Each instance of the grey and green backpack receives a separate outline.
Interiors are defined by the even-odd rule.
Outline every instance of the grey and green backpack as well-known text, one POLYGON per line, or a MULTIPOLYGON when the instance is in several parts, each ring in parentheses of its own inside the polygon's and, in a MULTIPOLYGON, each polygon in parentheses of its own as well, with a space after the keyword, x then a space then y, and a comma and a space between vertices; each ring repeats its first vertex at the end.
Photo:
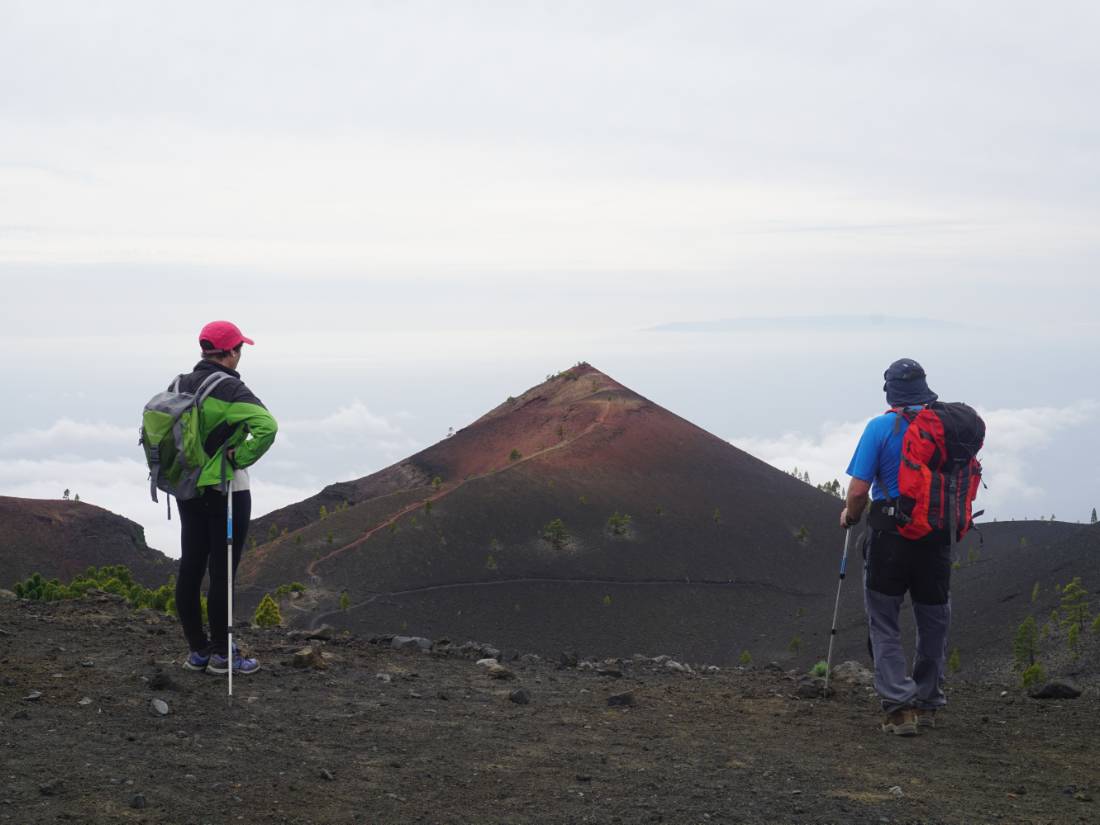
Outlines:
MULTIPOLYGON (((231 376, 222 372, 214 372, 204 380, 193 394, 179 389, 183 376, 178 376, 170 388, 155 395, 144 407, 139 444, 143 447, 149 469, 150 491, 152 499, 156 503, 158 489, 180 500, 188 500, 199 496, 197 484, 200 474, 210 457, 205 453, 201 411, 203 402, 218 383, 231 376)), ((170 518, 171 511, 169 499, 168 512, 170 518)))

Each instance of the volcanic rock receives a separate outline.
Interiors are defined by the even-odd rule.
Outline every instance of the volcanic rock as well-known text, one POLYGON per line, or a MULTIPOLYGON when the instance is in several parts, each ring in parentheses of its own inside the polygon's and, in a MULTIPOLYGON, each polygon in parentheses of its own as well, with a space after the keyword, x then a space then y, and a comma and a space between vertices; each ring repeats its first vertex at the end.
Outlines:
POLYGON ((521 705, 526 705, 530 703, 530 695, 527 690, 521 688, 514 690, 509 694, 509 698, 513 703, 521 705))
POLYGON ((432 642, 428 639, 421 637, 399 636, 394 636, 391 642, 391 648, 398 650, 414 650, 429 651, 432 647, 432 642))
POLYGON ((1034 690, 1029 693, 1032 698, 1045 700, 1050 699, 1058 700, 1065 699, 1075 699, 1079 697, 1082 691, 1078 687, 1068 680, 1053 680, 1034 690))
POLYGON ((831 678, 835 683, 859 686, 872 686, 874 677, 872 672, 855 661, 846 661, 835 666, 832 671, 831 678))
POLYGON ((609 695, 606 702, 609 707, 635 707, 635 702, 634 694, 630 691, 609 695))

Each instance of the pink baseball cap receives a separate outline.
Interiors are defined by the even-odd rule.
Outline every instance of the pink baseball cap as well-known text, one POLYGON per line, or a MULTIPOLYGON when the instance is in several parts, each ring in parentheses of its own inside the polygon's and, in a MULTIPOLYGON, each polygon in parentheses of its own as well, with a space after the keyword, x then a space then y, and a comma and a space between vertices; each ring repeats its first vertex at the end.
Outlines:
POLYGON ((210 322, 203 327, 199 335, 199 341, 208 340, 216 349, 226 351, 233 349, 242 343, 254 345, 254 341, 244 336, 239 328, 229 321, 220 320, 210 322))

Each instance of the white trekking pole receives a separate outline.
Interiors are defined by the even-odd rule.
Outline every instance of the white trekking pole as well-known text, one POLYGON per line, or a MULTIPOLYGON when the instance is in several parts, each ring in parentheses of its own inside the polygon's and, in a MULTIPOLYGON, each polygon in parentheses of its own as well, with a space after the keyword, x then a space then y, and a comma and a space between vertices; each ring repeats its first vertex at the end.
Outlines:
POLYGON ((850 527, 845 529, 845 537, 843 553, 840 565, 838 585, 831 630, 826 663, 827 664, 823 694, 827 699, 829 681, 831 674, 831 663, 834 641, 837 634, 837 622, 842 584, 845 578, 851 531, 850 527))
POLYGON ((227 702, 231 706, 233 691, 233 672, 235 661, 233 643, 233 587, 234 583, 233 566, 233 492, 232 478, 227 483, 226 489, 227 501, 227 627, 228 645, 227 649, 228 665, 228 691, 227 702))

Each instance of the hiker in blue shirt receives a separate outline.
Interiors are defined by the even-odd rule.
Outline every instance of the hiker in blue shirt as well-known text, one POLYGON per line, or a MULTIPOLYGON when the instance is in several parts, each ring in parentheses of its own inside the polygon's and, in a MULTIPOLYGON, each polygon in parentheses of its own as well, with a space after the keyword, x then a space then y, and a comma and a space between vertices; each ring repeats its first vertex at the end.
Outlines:
POLYGON ((892 410, 868 421, 847 471, 852 476, 840 522, 846 530, 857 524, 871 501, 863 548, 865 605, 875 672, 875 687, 886 715, 881 728, 886 732, 910 737, 921 728, 934 728, 936 710, 947 704, 943 686, 951 612, 949 594, 952 544, 944 531, 933 532, 921 539, 909 539, 898 534, 893 505, 899 498, 898 479, 903 437, 910 423, 900 412, 920 409, 939 398, 927 385, 924 369, 913 359, 899 359, 884 372, 886 398, 892 410), (910 594, 917 629, 916 654, 910 675, 900 636, 899 615, 906 592, 910 594))

